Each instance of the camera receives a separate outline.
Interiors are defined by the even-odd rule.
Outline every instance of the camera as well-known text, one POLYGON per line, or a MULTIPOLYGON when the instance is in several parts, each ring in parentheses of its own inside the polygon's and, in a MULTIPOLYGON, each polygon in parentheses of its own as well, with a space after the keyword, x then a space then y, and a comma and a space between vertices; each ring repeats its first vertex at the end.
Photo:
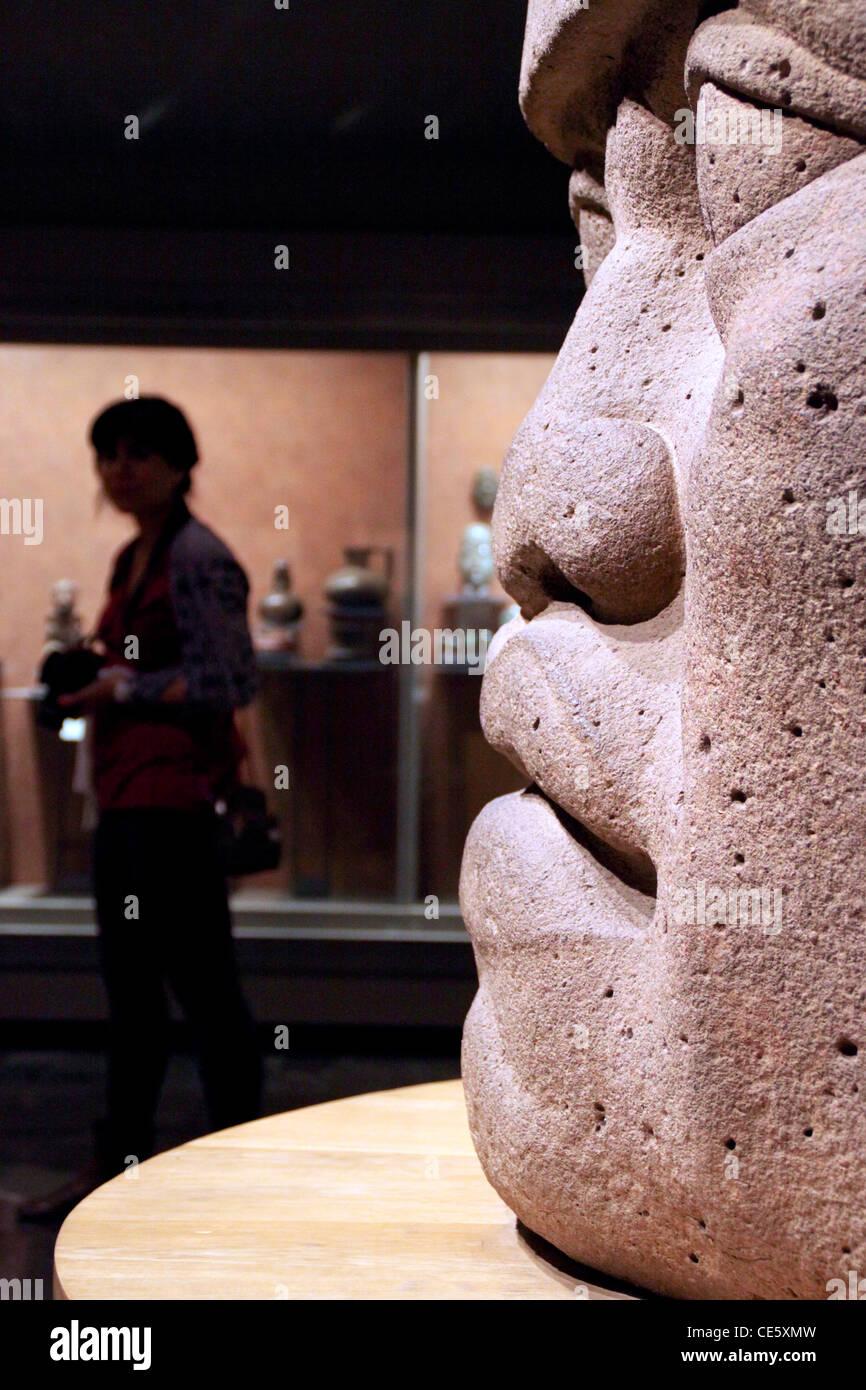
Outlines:
POLYGON ((57 703, 58 696, 75 693, 95 680, 98 672, 104 664, 104 658, 88 647, 82 646, 68 649, 51 651, 43 661, 39 674, 39 682, 47 688, 38 708, 37 721, 40 726, 58 732, 66 718, 74 717, 76 712, 75 706, 60 707, 57 703))

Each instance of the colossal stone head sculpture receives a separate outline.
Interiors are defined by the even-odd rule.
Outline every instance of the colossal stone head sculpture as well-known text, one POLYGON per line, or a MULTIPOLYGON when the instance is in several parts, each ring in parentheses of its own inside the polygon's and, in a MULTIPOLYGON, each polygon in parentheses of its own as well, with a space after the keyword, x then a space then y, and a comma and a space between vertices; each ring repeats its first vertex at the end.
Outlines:
POLYGON ((485 735, 526 773, 529 790, 492 802, 473 824, 465 851, 460 895, 481 983, 464 1032, 464 1079, 473 1136, 487 1176, 524 1223, 574 1258, 657 1291, 685 1297, 825 1298, 866 1264, 866 374, 866 9, 859 0, 741 0, 739 7, 675 0, 530 0, 519 94, 528 126, 572 171, 568 188, 591 284, 549 377, 509 449, 493 517, 498 574, 522 611, 492 646, 481 699, 485 735))

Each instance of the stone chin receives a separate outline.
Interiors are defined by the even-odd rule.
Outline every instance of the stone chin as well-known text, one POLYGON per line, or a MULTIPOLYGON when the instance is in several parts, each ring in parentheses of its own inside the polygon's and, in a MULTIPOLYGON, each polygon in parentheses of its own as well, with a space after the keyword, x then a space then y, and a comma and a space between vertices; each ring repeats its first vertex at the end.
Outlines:
POLYGON ((694 1298, 769 1297, 792 1278, 787 1251, 765 1264, 721 1217, 712 1181, 702 1191, 689 1185, 689 1170, 680 1160, 690 1138, 688 1121, 676 1108, 675 1059, 666 1046, 676 1005, 661 995, 654 898, 632 887, 603 865, 544 796, 533 790, 497 799, 478 816, 466 844, 460 899, 478 962, 479 990, 465 1024, 462 1064, 470 1127, 487 1178, 525 1226, 577 1261, 661 1293, 694 1298))

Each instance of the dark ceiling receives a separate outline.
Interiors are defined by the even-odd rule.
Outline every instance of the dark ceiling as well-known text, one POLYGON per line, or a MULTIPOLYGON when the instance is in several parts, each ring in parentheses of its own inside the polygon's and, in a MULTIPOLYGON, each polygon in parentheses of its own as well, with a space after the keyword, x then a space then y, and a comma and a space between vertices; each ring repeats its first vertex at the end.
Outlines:
MULTIPOLYGON (((324 234, 355 257, 355 292, 363 294, 366 265, 371 296, 392 293, 385 320, 464 322, 484 332, 485 302, 507 338, 509 313, 519 343, 525 322, 531 343, 561 305, 550 339, 560 336, 579 292, 570 251, 575 239, 567 208, 567 171, 525 130, 516 98, 526 0, 378 0, 291 0, 288 11, 260 0, 3 0, 0 63, 0 249, 0 329, 39 335, 37 319, 58 316, 90 338, 101 313, 108 336, 123 331, 123 319, 158 321, 173 310, 187 325, 208 315, 215 265, 236 247, 238 300, 232 305, 231 277, 221 276, 225 318, 278 318, 290 332, 293 303, 315 318, 313 281, 282 284, 269 305, 243 267, 258 243, 283 241, 304 254, 324 234), (169 291, 152 264, 145 294, 128 262, 122 277, 114 271, 147 229, 144 261, 169 257, 169 291), (418 258, 427 258, 428 306, 424 309, 418 258), (124 138, 129 115, 139 118, 139 139, 124 138), (439 139, 425 139, 425 122, 438 117, 439 139), (461 263, 469 279, 464 313, 460 304, 461 263), (393 299, 406 279, 405 313, 393 299), (86 327, 82 295, 93 323, 86 327)), ((330 277, 322 263, 316 273, 323 293, 330 277)))

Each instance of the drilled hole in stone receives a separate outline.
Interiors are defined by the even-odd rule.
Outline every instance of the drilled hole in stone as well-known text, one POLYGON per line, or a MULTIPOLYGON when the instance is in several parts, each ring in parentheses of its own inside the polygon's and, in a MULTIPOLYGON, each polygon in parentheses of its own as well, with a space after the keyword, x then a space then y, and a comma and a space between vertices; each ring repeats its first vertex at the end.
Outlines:
POLYGON ((795 365, 795 370, 799 373, 803 373, 806 369, 804 361, 798 361, 795 365))
POLYGON ((736 1147, 736 1140, 730 1136, 725 1142, 725 1147, 729 1150, 733 1151, 736 1147))
POLYGON ((704 253, 696 253, 695 260, 699 262, 704 260, 704 253))
POLYGON ((843 573, 838 576, 839 586, 844 589, 851 588, 854 584, 854 575, 843 573))
POLYGON ((795 723, 792 723, 785 726, 787 731, 794 737, 802 737, 803 733, 802 727, 795 723))
POLYGON ((822 411, 825 413, 837 410, 838 406, 838 400, 834 392, 825 386, 817 386, 809 395, 806 402, 807 406, 813 409, 822 411))
POLYGON ((711 748, 711 739, 707 734, 703 734, 699 741, 699 749, 703 752, 708 752, 711 748))
POLYGON ((837 1042, 837 1048, 840 1053, 847 1057, 852 1057, 858 1055, 858 1047, 851 1039, 846 1036, 841 1036, 837 1042))
POLYGON ((696 1253, 692 1252, 689 1256, 690 1261, 694 1262, 695 1264, 699 1263, 699 1258, 696 1253))
POLYGON ((742 804, 747 800, 747 794, 741 789, 736 788, 731 790, 730 795, 731 802, 742 804))
POLYGON ((614 991, 612 987, 607 987, 604 992, 604 997, 609 998, 613 997, 614 991))
POLYGON ((806 1127, 808 1128, 804 1128, 803 1133, 805 1137, 812 1137, 814 1130, 810 1127, 806 1127))
POLYGON ((537 730, 539 726, 540 722, 540 718, 536 717, 532 723, 532 729, 537 730))
POLYGON ((801 172, 805 171, 807 166, 804 159, 800 158, 795 161, 794 167, 796 171, 801 172))
POLYGON ((745 862, 744 855, 737 851, 734 855, 734 862, 738 864, 742 864, 745 862))
POLYGON ((813 320, 822 320, 826 313, 826 307, 823 301, 817 301, 812 309, 811 316, 813 320))

